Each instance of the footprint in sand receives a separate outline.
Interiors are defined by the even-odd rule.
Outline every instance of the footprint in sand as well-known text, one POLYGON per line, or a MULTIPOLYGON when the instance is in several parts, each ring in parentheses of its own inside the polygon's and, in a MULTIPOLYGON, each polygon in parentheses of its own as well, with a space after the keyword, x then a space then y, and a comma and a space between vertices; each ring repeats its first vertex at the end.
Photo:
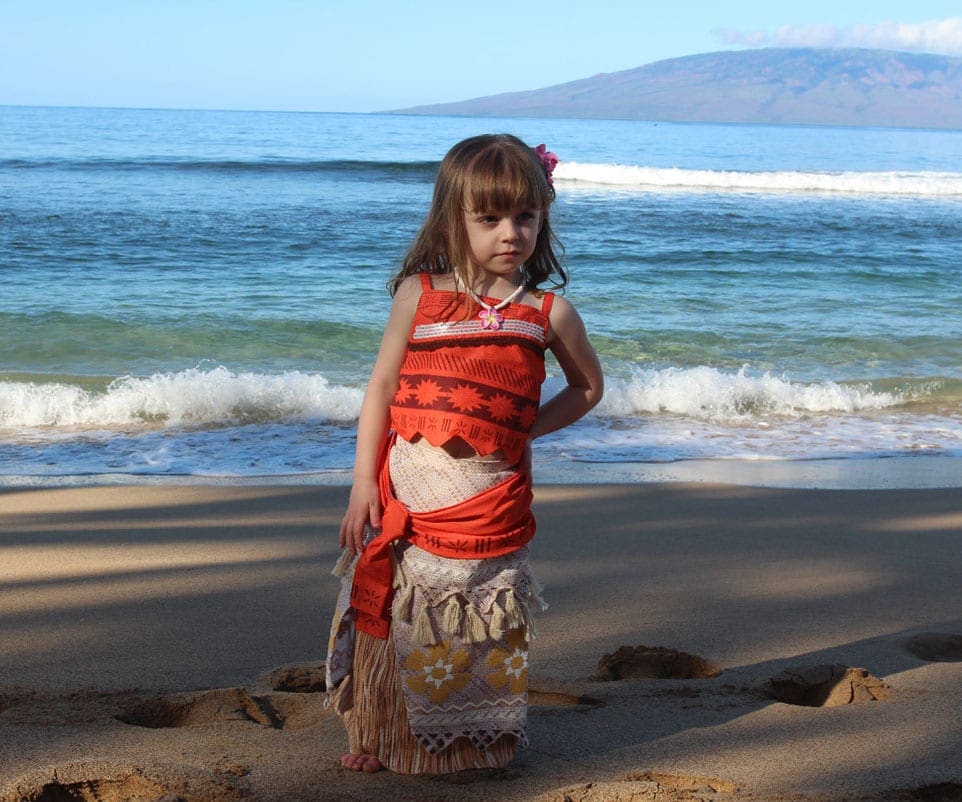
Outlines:
POLYGON ((174 728, 232 721, 252 721, 264 726, 281 728, 275 712, 267 697, 252 697, 243 687, 199 692, 150 697, 131 701, 116 718, 125 723, 136 726, 151 728, 174 728))
POLYGON ((546 688, 528 687, 528 702, 529 706, 562 709, 571 709, 584 710, 604 706, 604 701, 575 691, 571 692, 557 688, 546 688))
POLYGON ((126 702, 114 718, 130 725, 151 728, 171 728, 195 726, 237 721, 244 721, 275 729, 304 729, 318 724, 326 715, 324 708, 325 666, 321 664, 282 667, 273 671, 265 678, 273 693, 254 695, 244 688, 231 688, 175 694, 137 697, 126 702))
POLYGON ((822 664, 811 666, 789 668, 769 680, 765 692, 769 697, 788 704, 815 707, 830 707, 862 702, 888 700, 890 692, 883 682, 863 668, 854 668, 839 664, 822 664))
POLYGON ((942 802, 962 802, 962 784, 955 782, 946 782, 922 787, 908 791, 898 792, 893 798, 893 802, 942 802))
POLYGON ((254 793, 246 773, 222 774, 185 766, 164 766, 152 771, 121 765, 103 765, 93 768, 88 765, 69 764, 44 771, 15 783, 9 792, 0 795, 0 802, 138 802, 192 799, 208 802, 231 802, 250 799, 254 793))
POLYGON ((934 633, 923 633, 910 637, 905 641, 904 646, 907 651, 920 659, 931 662, 962 662, 962 635, 934 633))
POLYGON ((294 693, 318 693, 326 691, 326 672, 325 663, 302 666, 299 665, 285 666, 277 669, 268 675, 267 680, 271 687, 276 691, 294 693))
POLYGON ((274 729, 303 729, 317 724, 324 716, 323 697, 307 698, 301 695, 281 693, 260 696, 252 695, 244 688, 230 688, 193 693, 141 698, 129 702, 115 718, 129 725, 151 728, 174 728, 243 721, 274 729))
POLYGON ((634 647, 621 646, 613 653, 604 655, 598 663, 598 679, 604 681, 613 681, 637 678, 673 679, 690 679, 713 678, 719 676, 723 670, 720 666, 699 656, 668 648, 639 645, 634 647))
POLYGON ((123 800, 165 799, 170 795, 167 788, 142 776, 130 774, 117 778, 94 778, 69 782, 55 780, 45 783, 41 787, 18 792, 20 802, 116 802, 123 800))
POLYGON ((656 800, 660 802, 702 802, 706 799, 720 800, 735 799, 740 789, 734 783, 717 778, 686 775, 675 775, 652 772, 631 773, 622 780, 600 782, 554 790, 537 798, 537 802, 639 802, 643 800, 656 800))

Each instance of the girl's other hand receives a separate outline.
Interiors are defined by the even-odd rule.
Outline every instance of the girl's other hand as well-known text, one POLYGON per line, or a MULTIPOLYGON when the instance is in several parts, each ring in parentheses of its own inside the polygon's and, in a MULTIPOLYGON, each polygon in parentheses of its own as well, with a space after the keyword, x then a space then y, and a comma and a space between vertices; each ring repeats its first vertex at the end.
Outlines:
POLYGON ((369 525, 374 529, 381 528, 381 512, 379 495, 377 483, 372 481, 357 482, 353 485, 347 510, 341 522, 339 537, 339 544, 341 548, 347 547, 352 554, 360 553, 364 547, 364 537, 365 527, 369 525))

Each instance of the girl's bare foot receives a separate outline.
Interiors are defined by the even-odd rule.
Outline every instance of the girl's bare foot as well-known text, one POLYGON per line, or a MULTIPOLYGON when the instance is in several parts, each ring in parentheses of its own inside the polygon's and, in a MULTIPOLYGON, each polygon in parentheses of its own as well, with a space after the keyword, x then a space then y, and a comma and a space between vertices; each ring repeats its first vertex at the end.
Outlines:
POLYGON ((362 771, 367 773, 371 773, 379 771, 383 769, 383 765, 376 756, 365 754, 345 754, 341 759, 341 765, 346 768, 356 771, 362 771))

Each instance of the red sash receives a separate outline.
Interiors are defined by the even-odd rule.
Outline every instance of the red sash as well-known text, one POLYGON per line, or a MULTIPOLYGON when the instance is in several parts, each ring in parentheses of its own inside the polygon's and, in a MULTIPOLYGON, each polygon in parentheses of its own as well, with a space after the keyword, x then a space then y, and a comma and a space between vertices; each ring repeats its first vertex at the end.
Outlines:
POLYGON ((388 454, 396 437, 393 433, 380 454, 379 484, 382 507, 382 532, 367 545, 356 564, 350 602, 356 613, 356 629, 380 638, 388 637, 391 614, 393 568, 390 544, 401 537, 428 552, 448 558, 473 559, 502 556, 511 553, 529 542, 535 534, 535 521, 530 508, 533 497, 530 472, 518 473, 470 498, 451 506, 425 512, 413 512, 394 497, 389 475, 388 454))

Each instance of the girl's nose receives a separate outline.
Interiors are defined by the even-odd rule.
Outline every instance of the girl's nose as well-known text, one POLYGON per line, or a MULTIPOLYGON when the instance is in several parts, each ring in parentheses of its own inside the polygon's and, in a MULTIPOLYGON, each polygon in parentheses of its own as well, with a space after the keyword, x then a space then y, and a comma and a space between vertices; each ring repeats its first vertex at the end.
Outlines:
POLYGON ((513 219, 508 219, 501 225, 502 238, 509 241, 512 241, 518 238, 519 234, 518 226, 513 219))

